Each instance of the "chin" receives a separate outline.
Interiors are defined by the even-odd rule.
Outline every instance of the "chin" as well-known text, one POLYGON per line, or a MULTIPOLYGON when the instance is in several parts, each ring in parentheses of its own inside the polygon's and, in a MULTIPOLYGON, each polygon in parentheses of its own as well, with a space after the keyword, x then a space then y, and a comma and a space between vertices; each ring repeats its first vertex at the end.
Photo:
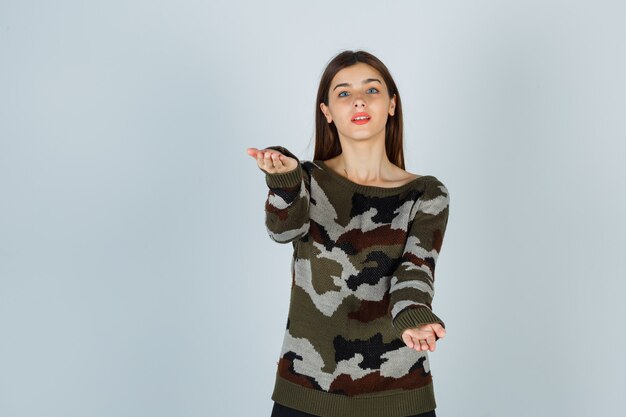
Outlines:
MULTIPOLYGON (((360 140, 373 139, 379 132, 373 130, 367 129, 369 130, 363 130, 355 132, 351 132, 353 133, 351 136, 352 138, 360 140)), ((383 130, 383 135, 384 133, 384 128, 383 130)))

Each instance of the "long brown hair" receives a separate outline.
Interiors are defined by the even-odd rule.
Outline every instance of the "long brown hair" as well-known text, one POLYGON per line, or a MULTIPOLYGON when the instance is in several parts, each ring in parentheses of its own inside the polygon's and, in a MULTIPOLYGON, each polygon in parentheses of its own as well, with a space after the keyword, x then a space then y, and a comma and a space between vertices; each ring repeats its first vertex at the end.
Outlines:
POLYGON ((326 160, 339 155, 342 151, 338 133, 334 122, 328 123, 319 106, 322 102, 328 105, 328 93, 332 79, 341 69, 354 65, 361 62, 369 65, 379 72, 383 78, 388 89, 388 94, 391 99, 396 94, 395 112, 393 116, 389 115, 387 121, 385 131, 385 148, 388 159, 398 167, 405 169, 403 149, 403 128, 402 109, 400 96, 395 83, 389 71, 382 61, 373 55, 363 50, 352 51, 346 50, 337 55, 329 61, 321 77, 316 100, 315 131, 315 143, 314 160, 326 160))

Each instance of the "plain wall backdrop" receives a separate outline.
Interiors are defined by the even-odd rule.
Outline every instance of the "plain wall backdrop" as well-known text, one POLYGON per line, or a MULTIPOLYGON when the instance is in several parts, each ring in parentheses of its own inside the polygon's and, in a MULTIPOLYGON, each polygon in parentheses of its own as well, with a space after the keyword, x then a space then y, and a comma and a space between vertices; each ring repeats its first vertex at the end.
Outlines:
POLYGON ((358 2, 234 1, 0 1, 0 417, 149 417, 269 416, 274 376, 288 311, 291 246, 271 242, 264 227, 265 180, 246 148, 283 145, 303 159, 312 159, 316 89, 325 64, 342 49, 364 49, 380 57, 396 79, 404 106, 407 171, 438 176, 449 188, 451 201, 449 225, 438 265, 434 309, 446 322, 448 334, 430 355, 439 417, 610 417, 623 413, 624 335, 625 250, 626 58, 623 1, 362 1, 358 2))

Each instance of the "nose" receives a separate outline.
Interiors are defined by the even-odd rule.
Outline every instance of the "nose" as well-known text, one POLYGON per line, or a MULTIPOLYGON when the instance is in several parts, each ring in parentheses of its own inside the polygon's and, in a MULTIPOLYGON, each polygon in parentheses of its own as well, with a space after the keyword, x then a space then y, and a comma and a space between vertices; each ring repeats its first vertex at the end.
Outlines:
POLYGON ((366 103, 364 99, 363 99, 361 95, 359 95, 355 97, 354 103, 354 107, 357 108, 364 108, 366 107, 366 103))
POLYGON ((357 109, 361 109, 361 110, 367 106, 364 93, 361 89, 357 89, 353 94, 353 106, 357 109))

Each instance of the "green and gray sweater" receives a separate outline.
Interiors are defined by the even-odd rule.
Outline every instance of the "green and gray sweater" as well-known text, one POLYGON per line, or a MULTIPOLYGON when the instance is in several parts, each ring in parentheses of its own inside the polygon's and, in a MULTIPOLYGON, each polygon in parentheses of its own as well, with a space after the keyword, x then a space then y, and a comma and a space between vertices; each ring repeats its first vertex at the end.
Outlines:
POLYGON ((448 218, 449 197, 447 188, 435 176, 421 176, 402 186, 390 188, 357 184, 335 172, 319 160, 301 161, 283 146, 269 146, 299 161, 299 167, 289 172, 272 174, 262 169, 269 189, 265 207, 265 223, 270 238, 277 243, 292 243, 294 249, 291 265, 292 278, 289 311, 276 376, 272 400, 292 408, 323 417, 401 417, 436 409, 432 378, 427 351, 417 351, 406 346, 401 337, 403 330, 428 323, 444 323, 432 310, 435 264, 441 249, 448 218))

